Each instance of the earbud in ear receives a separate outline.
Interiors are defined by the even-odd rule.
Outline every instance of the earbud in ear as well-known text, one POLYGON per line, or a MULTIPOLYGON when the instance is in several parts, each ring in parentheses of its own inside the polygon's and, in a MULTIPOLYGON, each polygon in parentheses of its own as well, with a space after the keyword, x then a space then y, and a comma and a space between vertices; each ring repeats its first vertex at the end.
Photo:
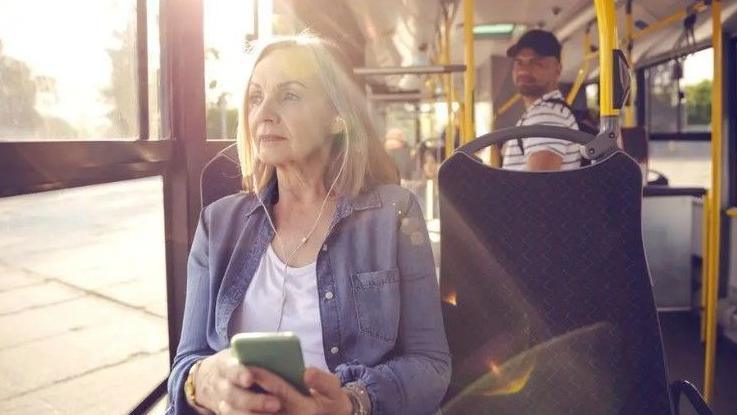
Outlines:
POLYGON ((344 132, 347 128, 345 121, 341 116, 337 116, 334 121, 331 129, 333 134, 338 134, 344 132))

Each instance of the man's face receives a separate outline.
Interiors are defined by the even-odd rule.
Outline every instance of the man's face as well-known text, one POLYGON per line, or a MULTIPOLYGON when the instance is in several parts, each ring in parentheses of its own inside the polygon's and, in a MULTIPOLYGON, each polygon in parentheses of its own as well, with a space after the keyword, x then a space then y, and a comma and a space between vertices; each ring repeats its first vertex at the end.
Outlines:
POLYGON ((556 89, 561 71, 561 65, 557 58, 546 56, 540 56, 533 50, 529 48, 522 48, 514 58, 513 69, 513 81, 520 94, 527 97, 539 97, 550 91, 556 89))

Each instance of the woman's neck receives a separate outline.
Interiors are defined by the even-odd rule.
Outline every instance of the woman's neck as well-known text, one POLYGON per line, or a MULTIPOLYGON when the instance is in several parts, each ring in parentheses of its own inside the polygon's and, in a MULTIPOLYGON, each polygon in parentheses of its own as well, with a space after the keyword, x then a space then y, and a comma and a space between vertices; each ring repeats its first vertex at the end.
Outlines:
POLYGON ((322 203, 326 197, 328 189, 325 188, 323 177, 323 172, 311 171, 294 167, 276 168, 279 203, 284 202, 288 205, 310 205, 322 203))

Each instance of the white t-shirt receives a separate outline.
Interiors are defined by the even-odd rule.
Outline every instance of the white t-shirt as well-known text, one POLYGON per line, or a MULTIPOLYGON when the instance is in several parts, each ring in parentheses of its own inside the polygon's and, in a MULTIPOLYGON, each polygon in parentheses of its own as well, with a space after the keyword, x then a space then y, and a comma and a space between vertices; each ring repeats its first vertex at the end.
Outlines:
MULTIPOLYGON (((517 140, 510 140, 504 145, 503 154, 503 168, 509 170, 526 171, 529 156, 539 151, 549 151, 561 156, 563 163, 560 170, 568 170, 580 167, 581 157, 578 143, 543 137, 531 137, 522 139, 524 150, 524 155, 517 140)), ((560 91, 556 90, 544 95, 533 103, 523 114, 516 126, 545 125, 564 127, 578 130, 578 125, 574 116, 568 108, 560 103, 546 101, 552 99, 564 99, 560 91)))
POLYGON ((258 268, 247 290, 241 305, 235 310, 230 328, 232 333, 247 332, 272 332, 277 331, 279 316, 282 311, 283 292, 286 296, 280 331, 292 331, 299 337, 306 367, 316 367, 328 371, 324 353, 317 284, 316 263, 297 268, 288 267, 286 277, 284 264, 270 246, 262 257, 258 268))

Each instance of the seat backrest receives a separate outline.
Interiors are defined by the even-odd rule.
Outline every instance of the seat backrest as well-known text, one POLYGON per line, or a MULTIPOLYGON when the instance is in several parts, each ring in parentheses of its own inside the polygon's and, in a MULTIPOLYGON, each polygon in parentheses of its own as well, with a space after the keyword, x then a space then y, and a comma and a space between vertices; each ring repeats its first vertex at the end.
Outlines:
POLYGON ((623 148, 624 152, 633 158, 638 162, 647 166, 649 157, 649 139, 647 131, 644 127, 637 126, 635 127, 625 127, 621 128, 621 135, 623 148))
POLYGON ((223 197, 236 193, 242 189, 242 178, 236 144, 233 144, 218 153, 204 168, 201 177, 200 188, 201 192, 202 208, 223 197))
POLYGON ((590 166, 569 171, 544 173, 525 173, 492 168, 459 151, 443 164, 439 173, 441 231, 441 289, 444 300, 444 317, 453 360, 453 377, 444 407, 444 414, 576 414, 671 415, 661 337, 641 233, 641 172, 634 160, 620 151, 590 166))

